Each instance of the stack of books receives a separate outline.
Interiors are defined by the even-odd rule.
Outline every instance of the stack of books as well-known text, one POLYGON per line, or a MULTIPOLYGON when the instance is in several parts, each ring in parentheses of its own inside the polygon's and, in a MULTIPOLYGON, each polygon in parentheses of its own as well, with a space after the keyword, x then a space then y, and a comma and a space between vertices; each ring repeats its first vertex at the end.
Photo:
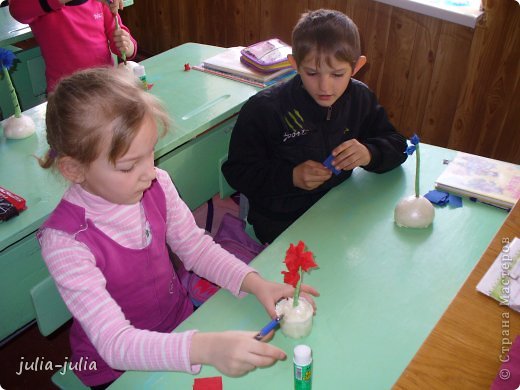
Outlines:
POLYGON ((207 59, 203 61, 201 65, 193 67, 194 69, 219 76, 260 87, 265 87, 287 79, 296 73, 291 67, 285 67, 280 69, 276 69, 268 74, 257 70, 241 61, 242 51, 245 47, 240 46, 230 48, 221 53, 207 59))

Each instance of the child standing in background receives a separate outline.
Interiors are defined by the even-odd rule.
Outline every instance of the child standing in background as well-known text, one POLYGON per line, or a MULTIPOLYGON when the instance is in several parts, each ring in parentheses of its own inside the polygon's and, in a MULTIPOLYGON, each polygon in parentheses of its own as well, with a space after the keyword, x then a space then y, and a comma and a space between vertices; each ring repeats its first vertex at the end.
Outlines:
POLYGON ((94 67, 114 65, 111 52, 121 57, 121 52, 124 51, 128 59, 135 57, 137 50, 137 44, 135 40, 130 34, 129 29, 123 25, 117 11, 123 7, 123 0, 114 0, 109 7, 105 1, 87 0, 10 0, 9 9, 12 16, 18 21, 29 25, 40 47, 46 66, 47 91, 51 92, 61 77, 69 75, 78 70, 94 67), (115 17, 119 19, 120 29, 116 29, 115 17))
POLYGON ((348 17, 339 11, 321 9, 303 14, 293 31, 292 40, 293 53, 288 59, 299 74, 287 82, 259 92, 242 107, 231 136, 228 159, 221 168, 229 184, 248 198, 250 206, 248 220, 253 225, 257 238, 263 242, 271 242, 293 222, 331 189, 350 177, 354 168, 361 167, 369 171, 380 173, 393 169, 406 161, 406 139, 396 131, 376 97, 366 85, 352 78, 366 64, 366 58, 361 55, 360 39, 357 27, 348 17), (331 165, 327 168, 323 163, 332 155, 331 165))
MULTIPOLYGON (((85 385, 105 387, 122 374, 122 370, 173 370, 197 373, 202 363, 212 365, 226 375, 236 376, 285 358, 283 350, 253 339, 255 332, 234 331, 214 333, 201 333, 194 330, 178 333, 169 333, 192 312, 192 305, 176 274, 168 255, 167 244, 187 268, 238 295, 244 292, 253 293, 271 317, 275 316, 275 303, 283 297, 292 296, 294 288, 265 280, 251 268, 220 247, 196 225, 190 210, 180 198, 168 174, 154 166, 154 147, 158 138, 158 125, 166 131, 168 127, 167 115, 157 100, 142 89, 122 71, 106 68, 82 70, 61 81, 49 97, 46 117, 47 135, 50 151, 40 163, 44 168, 57 167, 60 173, 72 183, 55 210, 42 226, 38 235, 44 260, 74 320, 70 333, 73 363, 81 360, 96 363, 96 369, 75 372, 85 385)), ((317 296, 313 288, 305 286, 302 290, 317 296)))

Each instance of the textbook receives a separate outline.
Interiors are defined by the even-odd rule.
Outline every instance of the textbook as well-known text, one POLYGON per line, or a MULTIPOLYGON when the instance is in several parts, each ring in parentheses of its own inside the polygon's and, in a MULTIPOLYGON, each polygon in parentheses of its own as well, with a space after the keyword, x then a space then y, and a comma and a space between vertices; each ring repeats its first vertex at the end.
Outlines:
POLYGON ((482 202, 506 209, 511 209, 520 197, 520 166, 510 163, 461 152, 458 152, 455 158, 451 161, 435 183, 437 189, 472 198, 482 202))
POLYGON ((520 311, 520 239, 516 237, 510 242, 506 242, 502 250, 486 273, 476 287, 478 291, 495 299, 502 305, 506 305, 517 311, 520 311))
POLYGON ((193 68, 224 77, 235 79, 238 81, 250 81, 259 84, 262 86, 270 85, 295 73, 292 68, 286 68, 270 73, 262 73, 257 71, 241 62, 241 51, 244 47, 239 46, 230 48, 221 53, 207 59, 198 67, 193 68))

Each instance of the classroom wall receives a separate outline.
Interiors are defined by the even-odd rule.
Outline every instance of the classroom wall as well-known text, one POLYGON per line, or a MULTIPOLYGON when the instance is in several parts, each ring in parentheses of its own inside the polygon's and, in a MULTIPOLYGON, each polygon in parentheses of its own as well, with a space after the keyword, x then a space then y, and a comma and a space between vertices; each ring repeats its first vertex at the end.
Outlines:
POLYGON ((520 7, 515 0, 484 0, 485 16, 473 29, 369 0, 135 0, 134 5, 123 11, 124 21, 131 29, 143 53, 153 55, 186 42, 196 42, 226 47, 249 44, 272 37, 278 37, 290 43, 291 30, 302 11, 324 7, 338 9, 348 14, 359 27, 362 39, 363 52, 368 56, 368 63, 358 77, 374 90, 387 110, 392 121, 407 137, 417 132, 425 142, 520 164, 520 94, 519 90, 520 30, 520 7))

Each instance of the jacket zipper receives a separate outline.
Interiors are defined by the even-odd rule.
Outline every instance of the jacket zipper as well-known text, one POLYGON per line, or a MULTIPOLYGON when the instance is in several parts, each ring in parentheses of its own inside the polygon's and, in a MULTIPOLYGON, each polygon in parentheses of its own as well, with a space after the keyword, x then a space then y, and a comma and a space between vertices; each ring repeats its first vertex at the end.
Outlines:
POLYGON ((327 110, 326 120, 329 121, 331 118, 332 106, 329 106, 327 110))

